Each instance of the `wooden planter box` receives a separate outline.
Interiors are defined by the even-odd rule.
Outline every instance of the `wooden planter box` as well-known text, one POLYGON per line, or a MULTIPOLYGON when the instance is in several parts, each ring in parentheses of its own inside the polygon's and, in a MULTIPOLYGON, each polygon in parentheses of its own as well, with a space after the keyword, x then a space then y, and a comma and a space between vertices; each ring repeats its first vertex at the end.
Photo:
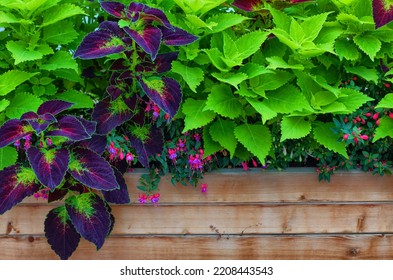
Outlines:
MULTIPOLYGON (((125 175, 133 203, 125 206, 113 205, 113 212, 116 218, 116 222, 113 232, 99 252, 90 242, 82 240, 71 259, 269 259, 393 259, 393 177, 373 175, 361 172, 341 172, 334 175, 330 183, 318 182, 314 169, 290 169, 283 172, 254 170, 246 172, 242 171, 224 171, 207 174, 203 182, 208 183, 208 193, 204 194, 190 186, 173 186, 168 178, 163 178, 160 187, 161 197, 159 207, 141 206, 137 203, 137 191, 135 187, 142 171, 138 171, 125 175)), ((55 206, 30 198, 23 203, 0 216, 0 259, 58 259, 46 241, 43 230, 43 222, 48 211, 55 206)))

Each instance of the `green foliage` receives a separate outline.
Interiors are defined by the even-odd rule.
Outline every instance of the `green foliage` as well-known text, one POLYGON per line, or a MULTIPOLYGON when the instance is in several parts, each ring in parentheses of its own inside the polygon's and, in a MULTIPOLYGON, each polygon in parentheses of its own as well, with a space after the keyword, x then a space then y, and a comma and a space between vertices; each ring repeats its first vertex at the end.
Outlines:
POLYGON ((11 147, 3 147, 5 148, 0 148, 0 171, 6 167, 10 166, 16 163, 18 156, 18 154, 15 148, 11 147))

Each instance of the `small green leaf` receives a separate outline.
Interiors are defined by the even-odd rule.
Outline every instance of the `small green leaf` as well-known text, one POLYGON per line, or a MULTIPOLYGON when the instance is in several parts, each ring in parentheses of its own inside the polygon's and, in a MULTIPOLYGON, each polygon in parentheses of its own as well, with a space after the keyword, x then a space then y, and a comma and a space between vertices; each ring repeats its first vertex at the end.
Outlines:
POLYGON ((346 158, 348 159, 348 155, 347 155, 345 142, 339 142, 338 139, 338 135, 333 132, 332 128, 336 126, 332 123, 331 123, 314 122, 313 127, 313 136, 316 141, 328 149, 340 154, 346 158))
POLYGON ((245 73, 244 73, 239 72, 235 73, 212 73, 212 76, 216 78, 218 80, 222 82, 227 83, 233 86, 237 89, 239 84, 249 78, 248 77, 245 73))
POLYGON ((371 81, 375 83, 376 85, 378 82, 378 73, 376 69, 374 68, 367 68, 364 66, 354 66, 356 67, 345 66, 345 70, 349 73, 351 73, 359 76, 368 81, 371 81))
POLYGON ((5 99, 1 99, 0 102, 0 112, 2 112, 9 106, 10 102, 9 100, 5 99))
POLYGON ((341 61, 344 58, 348 60, 354 61, 359 59, 360 58, 360 54, 356 46, 352 41, 345 39, 338 39, 335 44, 335 49, 341 61))
POLYGON ((230 69, 226 64, 223 59, 223 54, 217 48, 213 48, 211 49, 205 49, 203 50, 208 56, 214 66, 221 71, 226 72, 228 72, 230 69))
POLYGON ((267 127, 263 125, 251 124, 244 124, 235 128, 235 135, 239 142, 244 145, 247 150, 257 157, 262 164, 265 164, 265 160, 267 155, 268 155, 272 145, 272 139, 270 131, 267 127))
POLYGON ((236 59, 243 60, 247 58, 253 54, 260 49, 260 48, 263 43, 267 38, 270 32, 254 31, 244 35, 238 39, 236 40, 236 44, 238 52, 237 51, 236 59))
POLYGON ((219 143, 213 140, 210 134, 210 127, 211 125, 210 124, 204 128, 203 131, 203 138, 204 154, 204 158, 205 158, 223 149, 219 143))
POLYGON ((41 59, 44 55, 40 52, 35 50, 30 50, 25 42, 21 41, 8 41, 6 45, 6 47, 11 53, 11 54, 15 61, 15 65, 19 64, 19 63, 27 61, 32 61, 41 59))
POLYGON ((345 105, 345 107, 349 110, 350 114, 359 108, 364 104, 369 101, 372 101, 373 99, 359 91, 351 89, 344 88, 342 89, 341 90, 341 94, 337 101, 340 102, 345 105))
POLYGON ((259 79, 258 83, 259 84, 253 88, 257 92, 269 90, 275 90, 283 86, 284 85, 294 77, 293 74, 290 73, 286 71, 280 70, 275 70, 273 73, 273 71, 269 73, 265 73, 255 78, 255 79, 259 79))
POLYGON ((374 58, 381 48, 382 44, 380 40, 379 40, 375 37, 371 35, 358 34, 358 35, 354 37, 354 41, 362 51, 368 55, 373 62, 374 58))
POLYGON ((213 121, 216 115, 213 111, 208 110, 204 110, 206 104, 206 100, 195 100, 189 97, 184 103, 182 107, 182 111, 185 116, 185 126, 183 132, 194 129, 204 126, 213 121))
POLYGON ((287 61, 286 63, 282 57, 274 56, 272 57, 265 58, 269 63, 268 69, 272 69, 274 70, 279 68, 284 69, 293 69, 304 70, 304 66, 301 64, 288 64, 287 61))
POLYGON ((305 39, 305 37, 306 35, 301 26, 296 20, 292 18, 291 24, 290 26, 290 30, 289 34, 293 41, 301 45, 305 39))
POLYGON ((41 26, 44 27, 55 23, 70 17, 80 14, 85 14, 85 13, 81 7, 71 4, 67 3, 65 4, 61 4, 51 8, 44 13, 43 22, 41 26))
POLYGON ((207 33, 217 33, 222 31, 228 28, 239 24, 246 20, 250 19, 239 14, 231 13, 221 13, 213 16, 207 19, 206 22, 207 25, 211 26, 211 31, 207 29, 207 33))
POLYGON ((173 61, 172 64, 172 72, 174 72, 182 76, 182 77, 188 85, 192 91, 196 93, 196 89, 199 84, 203 81, 204 77, 204 73, 202 69, 197 67, 189 67, 184 65, 177 61, 173 61))
POLYGON ((73 24, 72 22, 62 22, 60 30, 58 25, 52 25, 48 26, 43 29, 43 35, 44 39, 46 42, 58 45, 65 45, 72 42, 73 41, 78 37, 78 32, 74 29, 73 24))
POLYGON ((322 106, 325 106, 330 104, 336 100, 337 100, 337 96, 331 92, 329 91, 320 91, 316 93, 313 95, 312 102, 312 106, 317 109, 318 109, 322 106))
POLYGON ((223 120, 219 117, 217 121, 216 121, 210 126, 209 131, 212 139, 217 142, 223 147, 229 151, 231 158, 233 157, 236 149, 237 144, 237 140, 234 134, 234 130, 236 126, 237 126, 235 122, 230 120, 223 120))
POLYGON ((35 96, 28 93, 18 93, 10 100, 10 104, 8 107, 6 111, 6 116, 11 119, 19 119, 22 115, 23 114, 30 111, 36 112, 38 108, 43 102, 42 100, 35 96))
POLYGON ((73 103, 72 109, 90 108, 94 108, 94 102, 92 98, 90 96, 78 91, 74 90, 70 90, 55 96, 54 95, 54 99, 62 100, 65 101, 73 103))
POLYGON ((272 119, 277 116, 277 112, 273 110, 267 105, 261 101, 251 98, 246 98, 247 100, 256 111, 261 115, 263 123, 264 123, 268 120, 272 119))
POLYGON ((39 73, 29 73, 24 71, 16 70, 11 70, 7 72, 6 72, 1 75, 0 76, 0 96, 3 96, 7 94, 13 90, 18 86, 28 80, 34 76, 39 73))
POLYGON ((61 69, 71 69, 77 72, 78 72, 78 66, 77 62, 73 59, 71 54, 65 51, 57 51, 48 61, 46 64, 41 65, 40 69, 45 70, 51 71, 61 69))
POLYGON ((242 109, 242 105, 239 101, 233 94, 231 88, 226 85, 222 84, 213 86, 207 100, 205 110, 211 110, 221 115, 232 119, 237 117, 241 115, 242 109))
POLYGON ((284 116, 281 123, 281 142, 287 139, 299 139, 304 137, 308 135, 311 131, 311 125, 310 121, 306 121, 303 117, 292 117, 284 116))
POLYGON ((393 119, 385 116, 380 119, 380 124, 375 131, 375 134, 373 139, 372 142, 375 142, 380 139, 387 137, 393 138, 393 119))
POLYGON ((18 154, 15 148, 13 147, 2 147, 4 148, 0 148, 0 170, 15 164, 17 160, 18 154))
POLYGON ((310 107, 304 96, 299 89, 292 85, 288 84, 275 91, 270 92, 267 94, 267 98, 263 101, 264 105, 268 107, 273 111, 280 113, 291 113, 295 111, 300 111, 304 109, 308 109, 310 107))
POLYGON ((3 11, 0 11, 0 23, 17 23, 21 21, 21 19, 17 18, 14 14, 10 13, 7 13, 3 11))
POLYGON ((323 26, 325 23, 329 14, 330 13, 322 13, 324 14, 320 14, 313 16, 307 17, 301 24, 302 29, 304 32, 306 36, 305 40, 312 41, 317 38, 317 37, 321 31, 323 26))
POLYGON ((375 108, 385 108, 389 109, 393 108, 393 93, 388 93, 390 94, 385 95, 379 102, 375 108))

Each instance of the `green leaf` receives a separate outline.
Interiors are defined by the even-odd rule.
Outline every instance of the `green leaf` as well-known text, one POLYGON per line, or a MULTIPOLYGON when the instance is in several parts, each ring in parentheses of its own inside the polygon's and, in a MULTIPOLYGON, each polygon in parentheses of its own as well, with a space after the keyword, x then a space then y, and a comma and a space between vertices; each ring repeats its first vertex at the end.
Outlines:
POLYGON ((274 56, 270 57, 267 57, 266 59, 269 63, 268 69, 272 69, 274 70, 278 68, 285 69, 293 69, 304 70, 304 66, 301 64, 288 64, 287 61, 286 63, 282 57, 274 56))
POLYGON ((17 18, 14 14, 10 13, 7 13, 3 11, 0 11, 0 23, 16 23, 20 22, 21 19, 17 18))
POLYGON ((0 148, 0 171, 5 168, 15 164, 17 160, 18 156, 18 154, 15 148, 13 147, 2 147, 4 148, 0 148))
POLYGON ((208 110, 204 110, 206 104, 206 100, 195 100, 189 97, 184 103, 182 107, 182 111, 185 115, 185 126, 183 132, 194 129, 204 126, 213 121, 216 115, 213 111, 208 110))
POLYGON ((256 100, 252 98, 246 98, 246 99, 257 112, 261 115, 263 123, 264 123, 268 120, 272 119, 277 116, 277 112, 273 110, 267 105, 263 102, 256 100))
POLYGON ((312 100, 312 106, 317 109, 318 109, 322 106, 324 106, 328 105, 337 100, 337 96, 331 92, 329 91, 320 91, 314 94, 312 100))
POLYGON ((275 90, 279 88, 288 83, 294 76, 290 73, 286 71, 278 70, 273 71, 269 73, 265 73, 255 78, 256 79, 258 79, 258 85, 254 87, 254 91, 259 92, 269 90, 275 90))
POLYGON ((55 95, 53 99, 61 100, 73 103, 72 109, 94 108, 94 102, 92 98, 90 96, 78 91, 74 90, 70 90, 63 93, 55 95))
POLYGON ((9 100, 5 99, 1 99, 0 102, 0 112, 2 112, 9 106, 10 102, 9 100))
POLYGON ((272 139, 270 131, 267 127, 263 125, 251 124, 244 124, 235 128, 235 135, 239 142, 244 145, 245 148, 259 159, 260 162, 264 165, 267 154, 268 155, 272 145, 272 139))
POLYGON ((48 26, 43 29, 43 38, 46 42, 58 45, 65 45, 72 42, 73 41, 78 37, 78 32, 74 29, 73 24, 72 22, 62 22, 61 24, 61 28, 60 30, 58 25, 52 25, 48 26))
POLYGON ((3 96, 14 90, 15 88, 37 74, 39 73, 29 73, 24 71, 16 70, 11 70, 7 72, 0 75, 0 96, 3 96))
POLYGON ((348 60, 354 61, 359 59, 360 58, 360 54, 356 46, 353 42, 346 39, 338 39, 335 44, 335 49, 341 61, 344 58, 348 60))
POLYGON ((55 23, 70 17, 80 14, 85 14, 85 13, 81 7, 71 4, 67 3, 65 4, 56 5, 56 6, 49 9, 44 13, 43 22, 41 26, 44 27, 55 23))
POLYGON ((266 39, 270 32, 254 31, 244 35, 238 39, 236 40, 236 44, 238 52, 237 51, 236 59, 243 60, 247 58, 253 54, 260 49, 261 46, 266 39))
POLYGON ((373 99, 359 91, 351 89, 346 88, 342 88, 344 89, 341 89, 341 94, 337 101, 340 102, 345 105, 345 106, 348 110, 350 114, 359 108, 364 104, 369 101, 372 101, 373 99))
POLYGON ((202 69, 197 67, 189 67, 184 65, 177 61, 173 61, 172 64, 172 72, 176 73, 182 76, 182 77, 188 85, 192 91, 196 93, 196 89, 199 84, 203 81, 204 77, 204 73, 202 69))
POLYGON ((323 26, 326 21, 329 14, 330 13, 324 13, 322 14, 317 15, 309 17, 308 17, 301 23, 301 27, 304 32, 306 35, 305 40, 312 41, 317 38, 317 37, 321 31, 323 26))
POLYGON ((372 141, 373 142, 375 142, 380 139, 387 137, 393 138, 393 119, 385 116, 380 119, 380 125, 376 128, 374 137, 372 141))
POLYGON ((29 50, 29 49, 26 43, 21 41, 8 41, 6 45, 6 47, 11 53, 11 54, 15 61, 15 65, 19 64, 19 63, 27 61, 32 61, 41 59, 44 56, 41 52, 33 50, 29 50))
POLYGON ((232 119, 237 117, 241 115, 242 109, 242 105, 239 101, 233 94, 231 88, 226 85, 223 84, 219 85, 214 85, 212 88, 207 100, 205 110, 211 110, 221 115, 232 119))
POLYGON ((332 123, 331 123, 314 122, 313 127, 313 136, 316 141, 328 149, 332 151, 340 154, 346 158, 348 159, 348 155, 347 155, 345 142, 339 142, 338 139, 338 135, 333 132, 332 128, 336 126, 332 123))
POLYGON ((243 73, 244 73, 249 77, 247 78, 251 79, 265 73, 272 73, 272 71, 268 70, 263 66, 255 63, 247 63, 238 70, 243 73))
POLYGON ((18 93, 10 100, 10 104, 8 107, 6 111, 6 116, 11 119, 15 119, 13 118, 19 119, 22 115, 23 114, 30 111, 36 112, 38 108, 43 102, 42 100, 35 96, 28 93, 18 93))
POLYGON ((237 140, 234 134, 234 130, 236 126, 237 126, 235 122, 230 120, 223 120, 219 117, 217 121, 216 121, 210 126, 209 131, 212 139, 217 142, 223 147, 229 151, 231 158, 233 157, 236 149, 237 144, 237 140))
POLYGON ((291 113, 295 111, 300 111, 304 109, 308 109, 310 107, 304 96, 299 89, 292 85, 288 84, 275 91, 270 92, 267 94, 267 98, 262 102, 272 110, 278 113, 291 113))
POLYGON ((345 66, 345 70, 349 73, 355 74, 368 81, 371 81, 375 83, 376 85, 378 82, 378 73, 376 69, 375 68, 371 68, 369 69, 364 66, 354 66, 356 67, 345 66))
POLYGON ((203 140, 204 154, 204 158, 205 158, 216 153, 217 152, 223 149, 219 143, 213 140, 210 134, 210 124, 203 129, 203 140))
POLYGON ((274 8, 269 5, 267 7, 273 17, 273 21, 276 27, 286 32, 289 32, 290 27, 292 18, 282 11, 274 9, 274 8))
POLYGON ((65 51, 57 51, 48 61, 46 64, 41 65, 40 69, 45 70, 51 71, 61 69, 70 69, 74 70, 78 73, 78 66, 77 62, 73 59, 71 54, 65 51))
POLYGON ((390 94, 385 95, 379 102, 375 108, 386 108, 390 109, 393 108, 393 93, 388 93, 390 94))
POLYGON ((291 24, 290 26, 290 30, 289 34, 293 41, 301 45, 305 39, 305 37, 306 35, 301 26, 296 20, 292 18, 291 24))
POLYGON ((230 69, 231 68, 227 66, 223 59, 223 54, 217 48, 214 48, 210 49, 205 49, 203 50, 208 56, 214 66, 221 71, 226 72, 228 72, 230 69))
POLYGON ((239 14, 231 13, 221 13, 211 17, 206 20, 207 25, 211 26, 211 31, 207 29, 207 33, 217 33, 222 31, 228 28, 239 24, 246 20, 250 19, 239 14))
POLYGON ((308 135, 311 131, 311 125, 310 121, 306 121, 303 117, 292 117, 284 116, 281 123, 281 142, 287 139, 299 139, 304 137, 308 135))
POLYGON ((374 59, 376 55, 380 50, 382 45, 381 41, 379 40, 375 37, 371 35, 358 34, 358 35, 354 37, 354 41, 362 51, 368 55, 373 62, 375 60, 374 59))
POLYGON ((235 73, 212 73, 212 76, 216 78, 218 80, 222 82, 227 83, 233 86, 237 89, 239 84, 247 79, 249 79, 248 78, 247 74, 239 72, 235 73))

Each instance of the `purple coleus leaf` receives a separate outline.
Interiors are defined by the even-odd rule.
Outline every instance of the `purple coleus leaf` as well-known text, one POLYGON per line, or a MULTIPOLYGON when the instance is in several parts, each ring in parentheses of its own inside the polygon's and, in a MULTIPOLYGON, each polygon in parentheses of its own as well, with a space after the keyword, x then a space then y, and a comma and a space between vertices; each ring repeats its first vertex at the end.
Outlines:
POLYGON ((76 117, 81 123, 84 127, 87 133, 91 136, 95 133, 97 124, 95 121, 89 121, 85 119, 80 117, 76 117))
POLYGON ((163 148, 164 144, 163 135, 161 130, 153 126, 150 131, 146 138, 142 140, 131 133, 128 135, 131 145, 137 152, 139 162, 145 167, 149 167, 149 156, 154 156, 162 153, 163 148))
POLYGON ((376 25, 376 28, 380 28, 382 26, 387 24, 393 20, 393 4, 391 1, 383 0, 373 0, 372 4, 373 10, 373 15, 374 21, 376 25))
POLYGON ((170 23, 164 12, 158 9, 154 8, 152 8, 144 4, 135 2, 131 2, 128 8, 127 15, 128 19, 129 18, 134 22, 138 20, 143 20, 144 23, 149 23, 149 24, 155 21, 155 22, 159 23, 167 28, 173 28, 173 27, 170 23))
POLYGON ((112 169, 109 163, 99 155, 93 151, 88 149, 80 148, 75 148, 72 152, 72 160, 69 166, 69 171, 72 176, 77 180, 83 184, 91 188, 101 190, 113 190, 119 188, 116 178, 112 169))
POLYGON ((124 44, 122 40, 115 35, 111 30, 105 29, 100 29, 90 33, 84 38, 74 54, 74 58, 78 57, 82 59, 91 59, 100 58, 112 54, 119 53, 125 50, 124 44))
POLYGON ((171 70, 171 63, 178 58, 178 52, 169 52, 171 53, 166 53, 158 54, 154 62, 152 61, 145 61, 141 63, 136 66, 136 71, 139 72, 150 72, 154 71, 157 73, 163 73, 168 71, 171 70))
POLYGON ((97 122, 97 134, 107 134, 113 129, 122 124, 133 117, 133 113, 120 97, 113 101, 109 98, 106 98, 96 104, 92 115, 92 119, 97 122))
POLYGON ((29 168, 25 168, 18 165, 14 165, 3 169, 0 173, 0 214, 2 214, 23 200, 25 197, 30 196, 38 191, 40 187, 33 170, 29 168))
POLYGON ((100 30, 104 29, 110 31, 112 34, 113 35, 121 38, 125 36, 125 32, 120 28, 117 22, 111 21, 102 21, 104 22, 100 23, 99 28, 100 30))
POLYGON ((102 155, 105 150, 107 143, 107 141, 106 136, 102 135, 98 135, 96 134, 89 139, 84 140, 76 142, 71 146, 75 147, 85 148, 93 151, 100 155, 102 155))
POLYGON ((59 186, 63 179, 67 171, 70 158, 68 150, 64 148, 57 150, 55 149, 45 150, 34 147, 30 147, 27 151, 27 155, 31 166, 35 173, 38 179, 44 186, 48 187, 52 190, 59 186))
POLYGON ((181 89, 179 83, 175 80, 171 78, 163 77, 149 77, 147 78, 140 78, 139 81, 142 88, 146 95, 164 111, 169 114, 170 120, 174 117, 179 109, 182 98, 182 94, 181 89))
POLYGON ((40 106, 37 111, 38 115, 42 115, 40 116, 47 114, 56 115, 72 107, 73 103, 68 102, 60 100, 49 100, 51 101, 47 101, 40 105, 40 106))
POLYGON ((142 30, 133 30, 127 27, 124 27, 125 32, 147 53, 151 55, 153 61, 156 57, 158 53, 160 46, 162 37, 162 33, 160 29, 158 27, 147 25, 148 26, 144 26, 142 30))
POLYGON ((69 216, 65 206, 61 206, 51 210, 48 214, 45 220, 44 225, 45 235, 49 244, 51 245, 51 247, 55 252, 62 260, 66 260, 71 256, 78 246, 81 236, 76 230, 69 216))
POLYGON ((4 123, 0 128, 0 148, 2 148, 28 135, 33 131, 28 123, 28 122, 15 119, 11 119, 4 123))
POLYGON ((117 2, 109 2, 103 1, 105 2, 100 2, 101 7, 107 12, 111 15, 118 18, 124 18, 125 16, 125 8, 124 4, 117 2))
POLYGON ((56 123, 54 128, 46 133, 47 136, 61 136, 66 137, 74 141, 78 141, 90 138, 92 134, 89 134, 87 130, 92 129, 90 128, 86 128, 84 124, 77 118, 73 116, 64 116, 56 123))
POLYGON ((199 38, 195 36, 182 29, 175 27, 173 28, 175 29, 170 29, 163 27, 159 27, 162 32, 162 40, 165 45, 178 46, 186 45, 192 43, 198 39, 199 38))
POLYGON ((115 190, 109 191, 102 191, 105 200, 110 203, 121 204, 126 204, 130 203, 130 199, 127 185, 126 184, 125 180, 121 173, 116 169, 114 169, 114 173, 116 177, 117 183, 119 184, 120 188, 115 190))
POLYGON ((104 201, 96 194, 92 193, 85 193, 80 195, 67 198, 65 206, 68 214, 76 230, 82 237, 96 245, 97 250, 101 248, 110 230, 112 222, 109 211, 108 211, 104 201))
POLYGON ((245 11, 247 11, 249 12, 261 10, 263 7, 263 1, 261 0, 236 0, 231 4, 234 6, 245 11))
POLYGON ((57 122, 57 120, 52 114, 48 113, 42 114, 44 115, 39 115, 33 112, 28 112, 24 114, 23 114, 20 119, 24 121, 27 121, 37 134, 38 134, 45 130, 49 127, 50 124, 57 122))

